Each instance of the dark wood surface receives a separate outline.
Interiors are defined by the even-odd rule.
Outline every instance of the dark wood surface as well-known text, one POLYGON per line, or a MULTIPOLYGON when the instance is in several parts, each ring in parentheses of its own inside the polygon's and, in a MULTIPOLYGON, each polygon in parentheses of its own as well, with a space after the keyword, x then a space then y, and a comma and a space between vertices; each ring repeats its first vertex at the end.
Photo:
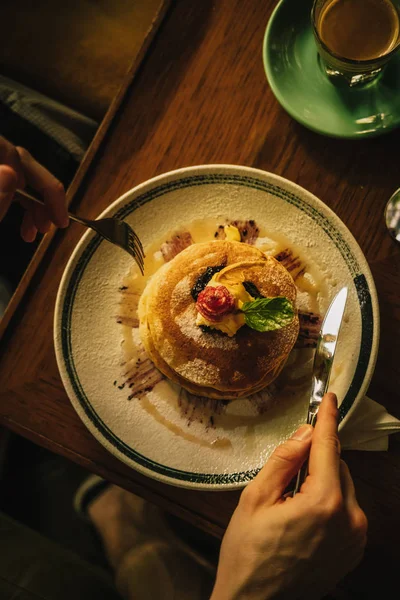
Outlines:
MULTIPOLYGON (((178 167, 209 163, 242 164, 264 169, 285 177, 308 189, 333 209, 349 228, 360 245, 371 267, 378 291, 381 314, 381 337, 379 358, 368 394, 400 418, 400 283, 400 247, 389 236, 384 226, 383 211, 388 197, 400 184, 399 152, 400 130, 378 138, 353 141, 328 139, 306 129, 292 120, 277 103, 264 76, 261 51, 263 35, 275 2, 247 0, 177 0, 170 9, 74 201, 82 215, 93 217, 124 192, 148 178, 178 167)), ((79 226, 71 225, 68 231, 57 233, 4 337, 1 349, 0 384, 0 419, 5 426, 113 481, 151 500, 216 535, 222 535, 239 496, 236 492, 213 493, 183 490, 158 483, 137 474, 110 456, 84 427, 69 402, 61 384, 55 360, 52 339, 52 325, 55 297, 63 269, 82 232, 79 226)), ((354 477, 361 503, 370 520, 369 544, 364 562, 348 580, 347 587, 358 598, 373 598, 372 589, 382 589, 383 582, 396 583, 400 554, 400 438, 393 435, 388 452, 371 453, 347 452, 345 456, 354 477)))
MULTIPOLYGON (((170 0, 151 0, 138 23, 132 29, 132 40, 129 49, 130 54, 122 71, 118 70, 114 72, 108 87, 99 98, 99 102, 103 105, 104 115, 67 191, 67 203, 70 204, 81 184, 89 167, 92 163, 100 146, 129 87, 170 4, 170 0)), ((50 244, 56 231, 53 227, 50 232, 42 239, 18 285, 4 313, 0 319, 0 341, 35 272, 50 244)), ((46 66, 57 69, 57 60, 55 65, 46 59, 50 52, 47 46, 52 40, 46 40, 37 57, 39 64, 24 65, 29 71, 34 80, 37 69, 45 71, 53 82, 55 73, 49 74, 46 66)), ((83 81, 87 78, 87 69, 91 70, 85 60, 85 67, 77 73, 76 61, 80 62, 79 57, 75 57, 74 64, 67 63, 66 71, 75 70, 77 81, 75 85, 86 91, 83 81)), ((16 64, 21 64, 21 59, 17 54, 27 50, 12 37, 12 44, 3 55, 12 57, 16 64), (14 46, 18 46, 18 52, 13 55, 14 46)), ((40 21, 40 10, 45 6, 35 7, 37 19, 36 23, 45 28, 55 9, 52 3, 43 0, 46 5, 45 18, 40 21)), ((5 22, 10 21, 10 13, 15 16, 17 7, 8 3, 0 8, 0 22, 3 16, 5 22)), ((18 33, 24 38, 23 29, 29 28, 29 14, 24 13, 23 25, 18 33)), ((92 23, 86 34, 100 37, 101 31, 93 31, 97 23, 92 23)), ((53 95, 54 90, 40 90, 40 85, 36 88, 38 81, 31 84, 39 91, 47 91, 52 98, 57 98, 57 94, 53 95)), ((61 34, 68 37, 68 31, 72 25, 68 22, 61 34)), ((93 102, 95 101, 95 90, 90 88, 89 93, 93 102)), ((70 106, 68 97, 58 98, 70 106)), ((126 7, 125 0, 117 8, 126 7)), ((19 83, 29 84, 23 79, 18 79, 19 83)), ((114 55, 113 59, 115 63, 120 57, 114 55)), ((140 10, 139 2, 135 7, 136 11, 140 10)), ((119 20, 123 20, 123 15, 119 14, 119 20)), ((85 48, 85 41, 81 40, 82 44, 85 48)), ((68 80, 70 73, 64 77, 68 80)), ((58 38, 62 37, 58 30, 58 38)), ((106 76, 102 71, 102 78, 106 76)))
POLYGON ((170 0, 95 0, 68 0, 68 2, 56 3, 51 0, 3 0, 0 4, 0 22, 8 25, 2 29, 0 64, 1 74, 7 76, 40 92, 100 122, 104 117, 124 78, 131 65, 133 58, 142 48, 143 40, 153 28, 168 5, 170 0))

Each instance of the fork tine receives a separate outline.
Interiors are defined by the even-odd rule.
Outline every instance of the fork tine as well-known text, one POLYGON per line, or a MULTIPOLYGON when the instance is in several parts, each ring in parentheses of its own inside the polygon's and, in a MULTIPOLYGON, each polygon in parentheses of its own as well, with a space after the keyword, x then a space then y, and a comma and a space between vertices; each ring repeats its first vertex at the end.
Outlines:
POLYGON ((140 256, 139 256, 135 250, 135 249, 129 247, 127 248, 126 248, 131 256, 132 256, 139 268, 142 274, 143 276, 144 274, 144 263, 140 256))
POLYGON ((144 252, 144 250, 141 242, 139 238, 136 236, 135 238, 138 245, 143 256, 145 255, 144 252))
POLYGON ((142 264, 139 264, 137 260, 135 259, 137 264, 138 264, 140 270, 142 275, 144 275, 144 268, 142 264))
MULTIPOLYGON (((136 247, 137 246, 140 253, 143 257, 145 256, 142 244, 139 238, 136 233, 132 230, 133 236, 133 243, 137 242, 136 243, 136 247)), ((129 236, 130 239, 132 239, 132 236, 129 236)))
POLYGON ((144 270, 144 264, 143 262, 137 254, 135 254, 134 257, 135 260, 142 270, 143 268, 144 270))
POLYGON ((139 256, 135 250, 130 248, 129 251, 129 252, 134 259, 137 264, 142 272, 143 274, 144 266, 144 262, 140 255, 139 256))
POLYGON ((139 258, 143 261, 144 257, 144 255, 140 250, 140 249, 137 244, 133 243, 129 244, 128 244, 131 249, 135 251, 139 258))
POLYGON ((130 227, 129 226, 130 233, 136 240, 140 245, 142 245, 140 239, 134 230, 130 227))
POLYGON ((142 253, 144 254, 143 247, 141 241, 139 237, 136 233, 131 227, 130 229, 130 233, 134 238, 138 244, 140 248, 142 253))
POLYGON ((128 242, 128 246, 132 251, 136 253, 143 263, 144 255, 140 250, 140 248, 136 242, 135 244, 135 241, 131 239, 129 239, 128 242))
POLYGON ((139 239, 139 238, 128 235, 128 245, 136 249, 136 250, 141 257, 144 258, 145 256, 142 245, 139 239))

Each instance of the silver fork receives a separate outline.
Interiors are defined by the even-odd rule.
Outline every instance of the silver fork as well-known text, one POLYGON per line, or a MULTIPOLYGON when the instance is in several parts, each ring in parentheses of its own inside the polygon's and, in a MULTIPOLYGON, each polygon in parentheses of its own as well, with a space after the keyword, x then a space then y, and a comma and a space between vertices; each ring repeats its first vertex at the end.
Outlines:
MULTIPOLYGON (((143 276, 144 273, 144 258, 145 256, 142 244, 139 238, 132 228, 125 222, 115 218, 105 218, 94 220, 87 219, 68 213, 70 219, 90 228, 107 240, 128 252, 134 259, 139 267, 143 276)), ((23 197, 39 204, 45 206, 43 201, 28 193, 23 190, 17 189, 17 193, 23 197)))

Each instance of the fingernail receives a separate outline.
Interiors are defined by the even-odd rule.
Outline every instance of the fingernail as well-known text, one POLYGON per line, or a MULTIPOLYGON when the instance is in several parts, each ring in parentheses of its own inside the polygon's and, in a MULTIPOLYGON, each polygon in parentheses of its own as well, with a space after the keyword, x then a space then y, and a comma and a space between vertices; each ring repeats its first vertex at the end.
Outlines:
POLYGON ((301 441, 305 441, 311 438, 313 433, 313 427, 310 425, 303 425, 293 434, 292 439, 293 439, 301 441))
POLYGON ((36 234, 34 233, 26 233, 28 234, 24 234, 24 236, 22 236, 24 241, 28 243, 32 243, 36 238, 36 234))
POLYGON ((33 242, 36 238, 36 230, 34 229, 29 229, 26 231, 24 231, 21 227, 21 236, 22 238, 25 242, 29 243, 33 242))

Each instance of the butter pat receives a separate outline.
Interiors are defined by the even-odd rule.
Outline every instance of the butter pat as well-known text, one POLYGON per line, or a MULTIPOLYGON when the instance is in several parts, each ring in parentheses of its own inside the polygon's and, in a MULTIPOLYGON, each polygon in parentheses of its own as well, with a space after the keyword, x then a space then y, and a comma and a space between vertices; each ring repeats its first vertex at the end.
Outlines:
POLYGON ((224 231, 226 236, 226 240, 229 241, 235 241, 240 242, 241 240, 241 236, 239 230, 235 227, 231 225, 227 225, 225 226, 224 227, 224 231))
POLYGON ((196 320, 196 326, 204 325, 210 328, 215 329, 227 334, 229 337, 233 337, 236 333, 240 327, 242 327, 245 323, 244 313, 240 312, 236 313, 231 313, 223 318, 222 321, 215 323, 216 322, 211 322, 206 319, 198 312, 196 320))

